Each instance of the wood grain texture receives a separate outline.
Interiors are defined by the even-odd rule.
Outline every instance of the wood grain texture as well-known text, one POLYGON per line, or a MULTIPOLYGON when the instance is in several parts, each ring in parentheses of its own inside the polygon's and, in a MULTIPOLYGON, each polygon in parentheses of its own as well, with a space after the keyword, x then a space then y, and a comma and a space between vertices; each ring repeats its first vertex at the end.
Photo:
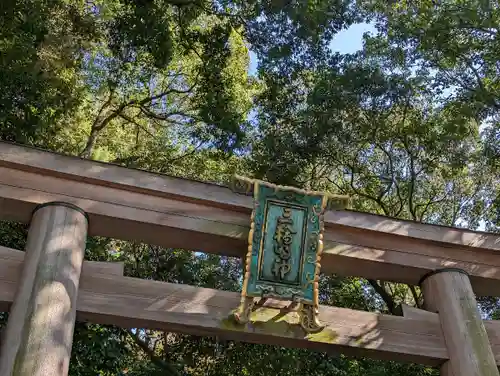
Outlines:
POLYGON ((103 276, 88 280, 83 278, 78 308, 82 318, 95 322, 108 323, 112 322, 124 327, 142 327, 198 335, 216 335, 222 338, 292 347, 308 348, 330 352, 341 352, 351 355, 368 355, 375 358, 416 362, 435 365, 447 358, 437 316, 424 320, 415 321, 410 326, 405 318, 324 306, 320 306, 320 320, 328 326, 319 334, 308 337, 289 322, 297 322, 297 317, 286 317, 276 308, 259 307, 252 317, 252 322, 244 326, 236 326, 228 317, 229 313, 239 305, 240 294, 124 277, 119 278, 103 276))
POLYGON ((75 204, 87 212, 91 218, 89 231, 90 235, 98 235, 127 240, 135 240, 153 244, 199 250, 216 253, 228 253, 234 256, 240 256, 244 252, 249 223, 249 214, 206 206, 106 187, 34 174, 0 167, 0 218, 27 222, 32 209, 39 203, 58 200, 75 204))
POLYGON ((424 295, 426 308, 433 312, 438 312, 445 341, 450 359, 441 369, 441 375, 446 376, 498 376, 499 372, 485 326, 482 320, 468 276, 463 273, 452 271, 445 271, 430 276, 423 282, 422 289, 424 295))
MULTIPOLYGON (((500 322, 496 320, 483 320, 483 324, 484 324, 495 359, 496 364, 500 366, 500 322)), ((422 309, 416 308, 402 303, 402 309, 404 317, 410 319, 424 319, 429 317, 436 314, 435 313, 422 309)), ((441 370, 442 375, 446 375, 451 376, 453 375, 451 367, 450 362, 446 362, 443 366, 445 368, 441 370)))
MULTIPOLYGON (((0 312, 8 312, 15 295, 16 290, 16 286, 12 281, 19 280, 22 270, 25 253, 24 251, 17 250, 6 247, 0 246, 0 284, 3 288, 0 288, 0 312)), ((83 261, 82 274, 85 275, 108 274, 113 275, 123 275, 124 269, 124 263, 120 262, 111 262, 83 261)))
MULTIPOLYGON (((444 345, 437 315, 431 315, 423 320, 414 320, 410 326, 405 318, 325 306, 320 306, 320 319, 328 325, 325 331, 309 338, 293 324, 298 318, 292 313, 282 316, 283 302, 269 301, 255 312, 252 323, 242 327, 234 325, 228 317, 232 310, 238 306, 240 294, 196 287, 110 275, 82 273, 77 305, 77 320, 128 327, 148 328, 197 335, 216 335, 222 338, 258 343, 274 344, 289 347, 309 348, 334 353, 342 352, 348 355, 353 355, 437 365, 447 359, 447 352, 444 345)), ((18 274, 14 273, 0 280, 0 292, 6 285, 15 286, 20 278, 18 274)), ((20 266, 20 261, 14 259, 13 265, 20 266)))
MULTIPOLYGON (((82 273, 95 275, 96 274, 100 274, 123 275, 124 269, 124 262, 111 262, 89 261, 83 261, 82 273)), ((21 273, 22 261, 24 260, 25 252, 18 250, 2 246, 0 246, 0 275, 8 269, 5 265, 10 262, 13 262, 14 269, 10 269, 9 273, 21 273)))
POLYGON ((483 323, 488 334, 489 341, 494 355, 496 364, 500 366, 500 322, 497 320, 483 320, 483 323))
MULTIPOLYGON (((0 142, 0 166, 78 181, 83 181, 96 185, 112 187, 127 191, 143 193, 148 195, 172 198, 182 201, 201 202, 205 205, 228 208, 234 211, 249 213, 252 207, 252 198, 236 194, 226 187, 218 185, 166 176, 104 163, 86 160, 75 157, 66 156, 37 149, 8 143, 0 142)), ((435 241, 477 248, 500 250, 500 242, 499 237, 493 234, 449 227, 424 224, 353 211, 328 212, 325 217, 328 226, 341 226, 379 232, 431 241, 435 241)))
POLYGON ((402 304, 402 309, 403 315, 405 318, 412 319, 424 319, 430 317, 436 313, 414 307, 404 304, 402 304))
MULTIPOLYGON (((234 327, 225 320, 230 312, 239 304, 239 294, 189 286, 151 281, 92 272, 92 262, 88 262, 88 268, 83 270, 77 304, 77 319, 99 323, 119 325, 125 327, 144 327, 197 335, 216 335, 226 338, 251 342, 276 344, 286 346, 310 348, 330 352, 341 352, 351 355, 366 355, 382 359, 418 362, 434 365, 440 364, 448 358, 437 314, 409 307, 404 312, 412 311, 412 315, 404 318, 338 308, 321 306, 321 318, 336 335, 312 341, 300 337, 288 328, 266 324, 259 326, 242 328, 234 327)), ((19 271, 21 267, 24 252, 0 248, 0 303, 9 304, 13 299, 16 286, 20 278, 19 271)), ((484 321, 497 364, 500 364, 500 323, 496 321, 484 321)), ((282 302, 268 302, 274 308, 282 306, 282 302)), ((270 321, 267 310, 265 317, 270 321)))
POLYGON ((66 376, 68 372, 76 313, 76 301, 79 288, 79 283, 85 249, 87 230, 87 220, 81 212, 70 207, 50 205, 39 209, 34 214, 30 226, 21 274, 17 284, 15 297, 3 336, 2 355, 0 359, 0 376, 43 376, 47 375, 66 376))
MULTIPOLYGON (((28 222, 32 211, 37 204, 52 201, 63 201, 72 203, 86 210, 91 217, 89 234, 137 241, 169 247, 175 247, 240 257, 246 252, 250 218, 249 213, 193 202, 188 202, 84 182, 0 167, 0 218, 28 222)), ((446 244, 350 227, 329 225, 326 229, 322 267, 323 272, 414 284, 427 272, 445 267, 459 267, 470 273, 474 289, 479 295, 500 295, 500 258, 492 251, 479 248, 448 246, 446 244)))

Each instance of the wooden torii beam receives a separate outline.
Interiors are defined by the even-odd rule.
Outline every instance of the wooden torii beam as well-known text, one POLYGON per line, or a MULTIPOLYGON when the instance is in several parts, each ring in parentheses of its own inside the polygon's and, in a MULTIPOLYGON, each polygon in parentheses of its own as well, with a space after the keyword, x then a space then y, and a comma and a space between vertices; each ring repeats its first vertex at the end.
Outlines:
MULTIPOLYGON (((83 269, 77 306, 77 316, 79 320, 96 323, 118 325, 125 328, 145 328, 169 331, 186 334, 217 336, 223 338, 258 343, 273 344, 290 347, 309 348, 326 352, 368 356, 379 359, 418 363, 435 366, 443 363, 449 358, 437 314, 405 306, 403 307, 404 317, 325 306, 321 307, 321 319, 328 325, 324 333, 308 337, 288 327, 284 321, 273 321, 273 317, 282 313, 278 308, 283 306, 281 302, 266 302, 268 309, 258 308, 257 314, 262 323, 251 328, 234 326, 228 318, 228 314, 237 306, 240 296, 236 293, 122 276, 123 265, 119 263, 87 262, 83 269)), ((12 303, 21 271, 24 252, 0 247, 0 311, 12 303)), ((497 364, 500 365, 500 321, 484 321, 497 364)))
MULTIPOLYGON (((89 234, 137 241, 169 247, 176 247, 240 257, 245 253, 252 202, 250 197, 235 194, 227 187, 171 177, 53 153, 7 143, 0 143, 0 219, 29 222, 34 207, 45 202, 60 201, 72 203, 86 211, 90 218, 89 234)), ((370 214, 351 211, 339 211, 326 214, 325 246, 321 271, 342 275, 394 281, 416 285, 427 272, 445 267, 460 268, 469 273, 474 290, 478 295, 500 295, 500 259, 494 252, 500 250, 500 241, 497 235, 455 228, 404 221, 370 214)))
POLYGON ((319 333, 306 335, 294 326, 295 314, 275 305, 258 307, 248 324, 241 326, 228 321, 225 315, 239 300, 238 294, 115 276, 90 275, 82 268, 85 238, 89 234, 241 257, 246 247, 252 203, 250 198, 235 194, 226 187, 164 176, 56 154, 0 142, 0 219, 31 222, 25 258, 19 265, 22 274, 13 279, 12 272, 0 267, 0 304, 13 304, 5 335, 9 343, 0 359, 0 374, 40 376, 49 373, 62 376, 67 374, 76 309, 82 317, 96 322, 148 327, 197 334, 213 334, 253 342, 312 348, 328 351, 339 350, 389 359, 442 365, 442 376, 498 376, 496 328, 481 321, 474 294, 500 295, 500 258, 496 253, 500 248, 500 240, 497 235, 399 220, 351 211, 337 211, 326 215, 325 249, 322 260, 323 271, 413 284, 422 284, 427 309, 441 314, 430 313, 417 317, 396 317, 322 306, 322 319, 328 326, 319 333), (83 269, 82 286, 79 278, 83 269))
MULTIPOLYGON (((271 343, 286 346, 313 348, 325 351, 339 350, 353 354, 372 353, 376 357, 404 361, 412 361, 432 365, 440 364, 448 357, 436 314, 429 313, 428 317, 411 321, 405 318, 331 307, 322 307, 323 321, 328 323, 328 333, 309 339, 287 330, 285 322, 272 322, 272 314, 279 314, 279 310, 266 312, 270 317, 262 317, 263 324, 252 331, 239 328, 228 320, 228 315, 238 304, 240 296, 235 293, 175 284, 124 277, 115 273, 102 274, 105 263, 99 263, 97 269, 92 262, 83 271, 77 306, 79 319, 88 320, 97 323, 118 325, 127 328, 142 328, 159 329, 188 334, 221 336, 229 339, 244 340, 257 343, 271 343)), ((0 247, 0 302, 4 308, 14 300, 16 288, 20 277, 24 252, 0 247)))

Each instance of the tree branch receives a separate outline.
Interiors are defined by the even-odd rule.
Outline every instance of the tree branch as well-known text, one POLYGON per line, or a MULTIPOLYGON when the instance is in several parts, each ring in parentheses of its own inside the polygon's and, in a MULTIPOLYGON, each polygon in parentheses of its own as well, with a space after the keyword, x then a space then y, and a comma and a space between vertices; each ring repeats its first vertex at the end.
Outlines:
POLYGON ((142 125, 139 123, 134 119, 133 119, 127 115, 123 114, 119 114, 120 117, 125 120, 135 125, 149 135, 149 136, 154 137, 154 135, 142 125))
POLYGON ((379 195, 379 200, 382 200, 383 196, 389 192, 393 185, 395 186, 399 201, 400 201, 400 206, 395 215, 396 217, 400 214, 403 209, 404 205, 404 201, 401 196, 400 189, 395 177, 395 171, 392 157, 390 153, 381 145, 379 143, 375 143, 375 146, 379 148, 387 157, 389 162, 389 166, 391 175, 391 184, 388 185, 387 190, 383 191, 381 195, 379 195))
POLYGON ((417 217, 414 205, 413 205, 415 186, 417 175, 415 168, 415 162, 414 157, 409 147, 406 136, 403 141, 404 148, 409 157, 410 163, 410 180, 408 198, 408 208, 413 220, 417 221, 417 217))
POLYGON ((372 279, 367 279, 370 284, 374 289, 381 297, 385 303, 390 313, 394 315, 400 315, 400 313, 397 309, 396 305, 392 297, 377 281, 372 279))
POLYGON ((154 354, 154 351, 149 347, 147 343, 142 340, 136 332, 135 334, 128 330, 125 330, 130 337, 139 348, 149 357, 153 364, 165 371, 169 372, 170 375, 175 376, 180 376, 179 372, 170 364, 154 354))
POLYGON ((346 194, 348 193, 348 190, 343 187, 342 187, 332 179, 328 176, 326 176, 326 179, 332 184, 339 190, 339 193, 346 194))
POLYGON ((94 122, 86 144, 79 156, 83 158, 90 158, 98 136, 101 130, 105 128, 111 121, 117 117, 124 107, 120 106, 116 111, 114 111, 103 120, 102 122, 98 123, 94 122))
MULTIPOLYGON (((465 63, 473 73, 475 77, 480 89, 484 94, 488 94, 488 91, 485 87, 482 79, 479 73, 471 61, 465 58, 465 63)), ((500 104, 495 100, 495 98, 488 95, 488 96, 490 100, 490 104, 497 109, 499 109, 500 108, 500 104)), ((483 99, 484 101, 484 96, 483 99)))
POLYGON ((194 148, 191 151, 176 157, 169 160, 168 163, 170 164, 174 162, 176 162, 186 157, 194 154, 203 146, 204 142, 202 141, 194 148))
POLYGON ((172 88, 162 92, 156 95, 145 98, 140 101, 136 101, 134 100, 129 102, 130 105, 134 104, 138 104, 139 106, 143 106, 155 100, 160 99, 170 94, 187 94, 191 92, 198 83, 198 79, 199 73, 196 78, 194 83, 187 89, 185 90, 181 90, 172 88))
POLYGON ((167 112, 169 113, 158 114, 152 111, 145 107, 141 106, 140 108, 142 113, 147 116, 157 120, 164 121, 166 121, 174 123, 179 123, 176 121, 169 118, 175 116, 180 116, 192 119, 198 121, 203 121, 195 115, 186 113, 187 112, 181 111, 177 111, 167 112))
POLYGON ((423 207, 422 213, 421 213, 419 217, 419 221, 422 222, 424 219, 425 214, 426 214, 428 209, 433 205, 444 201, 448 198, 445 196, 442 198, 435 200, 436 195, 435 197, 434 195, 428 202, 424 204, 419 204, 415 205, 415 209, 422 207, 423 207))
POLYGON ((192 5, 197 5, 199 2, 195 0, 167 0, 166 2, 172 5, 179 7, 187 6, 192 5))
POLYGON ((420 299, 415 288, 416 287, 412 285, 408 285, 414 299, 416 307, 419 308, 421 308, 420 299))
POLYGON ((351 171, 350 182, 351 189, 358 195, 365 198, 377 203, 384 213, 384 214, 388 216, 389 214, 388 210, 387 209, 381 199, 376 198, 358 190, 354 185, 354 171, 353 166, 347 166, 349 167, 351 171))

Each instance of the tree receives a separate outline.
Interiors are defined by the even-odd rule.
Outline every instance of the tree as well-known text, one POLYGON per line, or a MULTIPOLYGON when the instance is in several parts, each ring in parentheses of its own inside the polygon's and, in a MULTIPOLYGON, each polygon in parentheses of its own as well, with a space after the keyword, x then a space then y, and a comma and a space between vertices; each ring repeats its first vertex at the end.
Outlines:
MULTIPOLYGON (((55 0, 12 1, 1 5, 0 80, 0 137, 75 155, 178 176, 226 184, 234 172, 285 184, 352 195, 354 209, 412 220, 477 228, 484 221, 490 230, 499 227, 498 153, 499 145, 497 98, 498 5, 483 6, 483 2, 404 2, 319 0, 315 2, 247 0, 106 0, 70 2, 55 0), (377 21, 378 35, 365 37, 364 50, 354 55, 332 54, 327 47, 333 34, 364 17, 377 21), (259 56, 258 77, 247 76, 249 47, 259 56)), ((77 323, 70 371, 72 375, 261 375, 274 374, 357 375, 380 376, 405 373, 409 376, 437 374, 427 367, 312 353, 308 351, 250 344, 147 330, 77 323)), ((125 261, 126 275, 235 291, 240 291, 240 260, 103 238, 90 238, 85 259, 125 261)), ((401 302, 418 305, 422 302, 418 288, 385 282, 321 275, 321 303, 398 315, 401 302)), ((26 225, 0 223, 0 244, 23 250, 26 225)), ((499 313, 496 299, 481 298, 481 306, 492 318, 499 313)))
MULTIPOLYGON (((380 55, 397 53, 407 62, 411 61, 415 69, 427 69, 434 76, 429 87, 434 93, 436 101, 467 118, 473 118, 482 128, 483 175, 498 176, 499 122, 499 86, 498 71, 500 33, 500 10, 498 2, 486 2, 470 0, 439 3, 428 1, 410 3, 406 2, 391 3, 375 1, 365 4, 365 7, 377 21, 380 32, 373 42, 380 48, 380 55)), ((498 177, 488 182, 491 191, 482 193, 486 212, 485 218, 486 225, 491 231, 498 230, 498 191, 494 188, 499 185, 498 177)))
MULTIPOLYGON (((246 46, 250 44, 256 51, 269 57, 267 65, 271 68, 271 61, 282 66, 299 59, 312 61, 334 32, 353 21, 353 12, 346 2, 323 1, 306 7, 300 4, 270 4, 266 1, 228 2, 161 0, 142 1, 120 0, 80 1, 71 6, 61 1, 37 1, 32 4, 25 2, 6 6, 5 49, 10 48, 4 60, 4 77, 10 81, 4 85, 6 102, 3 138, 23 142, 49 143, 56 136, 77 134, 81 157, 91 157, 101 133, 105 140, 108 127, 124 127, 128 136, 132 134, 155 137, 159 128, 170 128, 174 134, 180 133, 203 146, 228 150, 243 146, 247 121, 255 85, 247 75, 248 55, 246 46), (32 71, 43 64, 43 75, 23 76, 22 71, 32 71), (40 15, 28 24, 20 22, 31 10, 40 15), (27 36, 25 46, 15 42, 18 34, 27 36), (23 98, 20 109, 11 108, 16 102, 8 98, 23 98), (82 122, 87 122, 88 139, 85 135, 82 122), (76 116, 81 120, 76 126, 73 120, 76 116), (23 32, 34 28, 34 33, 23 32), (38 43, 30 44, 33 37, 38 43)), ((60 149, 68 143, 61 142, 60 149)))
POLYGON ((0 33, 0 84, 2 88, 0 95, 0 139, 24 142, 33 142, 38 135, 46 130, 63 115, 79 105, 79 93, 82 88, 78 80, 78 69, 83 56, 80 50, 95 38, 93 21, 85 11, 83 0, 69 3, 65 1, 52 0, 50 1, 7 1, 0 4, 0 22, 2 26, 0 33))
POLYGON ((441 92, 445 89, 453 89, 442 100, 461 102, 468 109, 466 113, 480 119, 496 115, 499 109, 497 67, 499 46, 500 12, 498 2, 467 1, 453 1, 440 4, 432 1, 387 3, 375 1, 368 3, 367 8, 373 11, 378 27, 381 32, 380 38, 388 43, 392 49, 398 49, 410 58, 415 66, 421 66, 435 71, 434 81, 436 93, 441 92))
MULTIPOLYGON (((456 103, 436 103, 433 87, 434 76, 426 69, 414 70, 407 60, 388 48, 381 51, 379 43, 367 37, 364 51, 352 56, 333 56, 328 64, 314 71, 299 71, 285 78, 268 75, 267 92, 260 97, 259 120, 264 138, 255 145, 253 167, 256 174, 278 183, 298 185, 313 189, 324 189, 353 196, 353 209, 424 222, 477 229, 491 205, 483 199, 491 194, 491 186, 496 176, 487 173, 477 119, 473 116, 467 117, 457 109, 456 103)), ((394 285, 370 280, 369 284, 382 298, 388 311, 399 315, 398 304, 404 302, 419 305, 421 299, 417 288, 394 285)))

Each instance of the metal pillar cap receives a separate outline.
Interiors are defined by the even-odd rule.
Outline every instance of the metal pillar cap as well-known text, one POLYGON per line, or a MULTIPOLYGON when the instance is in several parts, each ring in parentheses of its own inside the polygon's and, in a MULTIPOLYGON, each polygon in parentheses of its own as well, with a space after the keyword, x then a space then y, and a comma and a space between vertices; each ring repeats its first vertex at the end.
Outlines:
POLYGON ((455 272, 467 275, 468 277, 469 275, 465 270, 457 268, 441 268, 443 269, 439 269, 431 271, 427 273, 419 280, 418 285, 421 286, 424 281, 428 278, 436 274, 447 272, 455 272))
POLYGON ((36 206, 32 213, 32 217, 39 209, 50 206, 61 206, 65 207, 70 208, 77 211, 83 215, 86 219, 88 224, 89 222, 89 217, 87 213, 81 208, 73 204, 67 202, 57 201, 53 201, 51 202, 47 202, 36 206))

